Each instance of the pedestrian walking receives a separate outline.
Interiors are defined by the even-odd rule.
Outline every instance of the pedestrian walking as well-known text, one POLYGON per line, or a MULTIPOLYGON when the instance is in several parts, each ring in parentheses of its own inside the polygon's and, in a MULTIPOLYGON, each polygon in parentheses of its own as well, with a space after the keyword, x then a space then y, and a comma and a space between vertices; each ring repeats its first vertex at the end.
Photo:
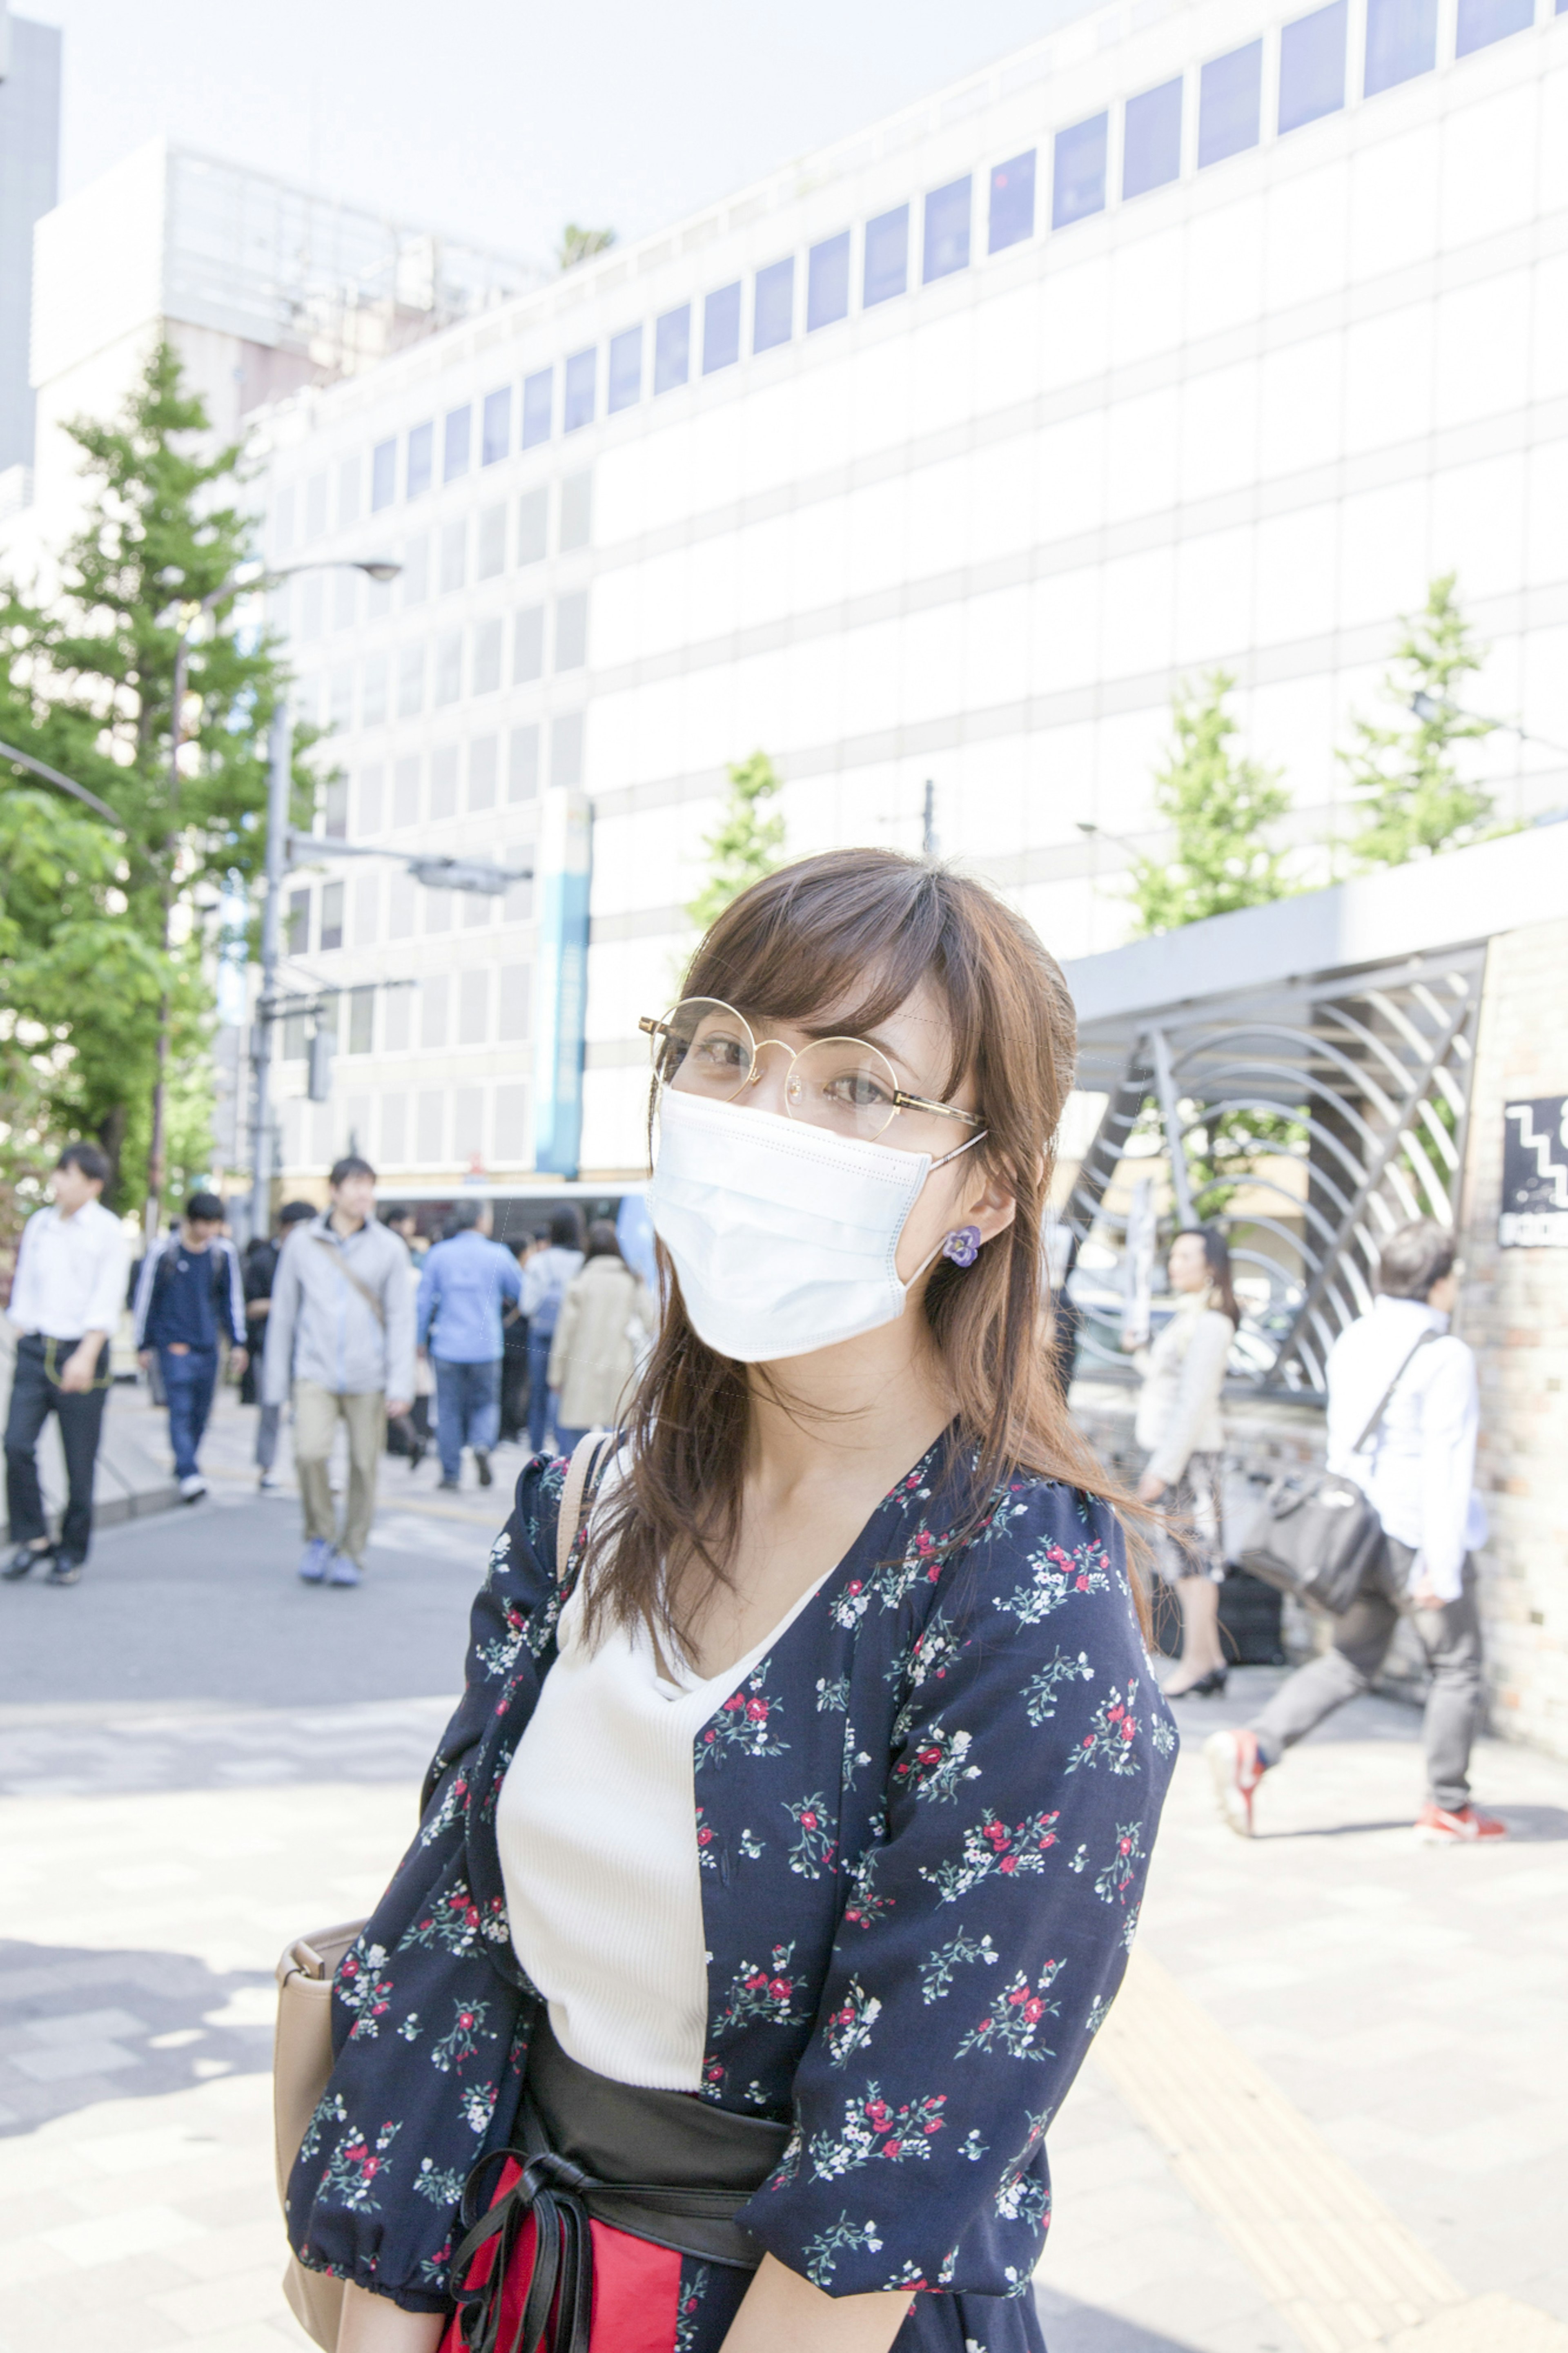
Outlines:
POLYGON ((328 1210, 294 1228, 280 1257, 268 1323, 262 1390, 264 1401, 280 1408, 293 1394, 295 1464, 302 1502, 306 1541, 298 1573, 308 1583, 351 1587, 361 1584, 387 1419, 407 1414, 414 1388, 414 1294, 405 1243, 374 1218, 375 1171, 363 1157, 340 1158, 330 1173, 328 1210), (340 1421, 348 1433, 349 1481, 342 1527, 339 1529, 328 1466, 340 1421))
POLYGON ((107 1155, 89 1143, 67 1145, 50 1176, 51 1205, 34 1211, 24 1228, 7 1314, 19 1332, 5 1431, 8 1533, 14 1549, 4 1576, 14 1582, 49 1560, 48 1583, 66 1587, 79 1582, 90 1548, 95 1466, 110 1380, 110 1345, 123 1306, 129 1257, 122 1228, 100 1198, 111 1171, 107 1155), (51 1412, 57 1418, 67 1470, 68 1499, 57 1544, 48 1537, 36 1460, 37 1442, 51 1412))
POLYGON ((521 1306, 521 1275, 533 1247, 532 1239, 524 1237, 508 1245, 520 1271, 520 1296, 509 1303, 502 1316, 502 1357, 500 1437, 501 1442, 519 1442, 526 1436, 529 1393, 528 1354, 529 1323, 521 1306))
POLYGON ((566 1288, 552 1342, 548 1372, 549 1388, 556 1394, 557 1446, 563 1453, 570 1452, 590 1429, 616 1427, 630 1395, 637 1369, 652 1344, 658 1315, 651 1291, 623 1258, 615 1224, 602 1219, 588 1227, 584 1264, 566 1288))
POLYGON ((432 1362, 436 1380, 437 1447, 442 1466, 441 1489, 458 1488, 463 1448, 471 1446, 480 1485, 489 1487, 493 1479, 490 1459, 500 1430, 503 1304, 519 1299, 522 1280, 513 1254, 493 1240, 490 1207, 469 1201, 457 1203, 447 1218, 446 1238, 429 1251, 419 1281, 416 1332, 420 1352, 432 1362))
POLYGON ((282 1247, 293 1225, 310 1220, 316 1214, 315 1205, 299 1199, 285 1203, 279 1210, 278 1230, 273 1237, 258 1236, 247 1245, 242 1272, 247 1338, 247 1357, 240 1385, 240 1403, 259 1409, 255 1451, 258 1490, 267 1493, 277 1487, 275 1470, 282 1408, 264 1403, 260 1389, 262 1355, 274 1282, 282 1247))
POLYGON ((1073 1049, 1071 1000, 1033 934, 981 884, 886 850, 803 860, 741 894, 698 948, 683 1004, 652 1018, 659 1139, 650 1200, 671 1288, 651 1360, 603 1472, 531 1461, 474 1609, 467 1693, 433 1762, 418 1839, 335 1977, 332 2069, 288 2184, 289 2234, 300 2259, 346 2284, 338 2346, 361 2353, 535 2344, 551 2321, 562 2353, 1042 2353, 1030 2283, 1050 2210, 1045 2135, 1121 1983, 1176 1737, 1146 1662, 1118 1516, 1100 1465, 1073 1429, 1036 1339, 1039 1223, 1073 1049))
POLYGON ((1486 1514, 1473 1483, 1479 1422, 1479 1391, 1473 1353, 1448 1329, 1460 1282, 1453 1235, 1432 1220, 1413 1220, 1394 1229, 1381 1248, 1373 1309, 1340 1335, 1328 1358, 1327 1468, 1362 1489, 1383 1524, 1384 1545, 1364 1573, 1359 1596, 1334 1622, 1331 1646, 1286 1681, 1251 1725, 1214 1735, 1205 1746, 1222 1810, 1232 1829, 1250 1836, 1257 1787, 1287 1750, 1348 1700, 1369 1689, 1385 1660, 1401 1616, 1409 1618, 1432 1675, 1423 1724, 1428 1789, 1415 1826, 1421 1842, 1446 1845, 1502 1839, 1507 1826, 1471 1803, 1468 1764, 1483 1706, 1483 1653, 1473 1553, 1487 1538, 1486 1514), (1364 1448, 1361 1444, 1385 1395, 1388 1402, 1364 1448))
POLYGON ((1182 1648, 1176 1666, 1163 1685, 1167 1697, 1218 1694, 1226 1687, 1227 1666, 1220 1641, 1218 1603, 1226 1571, 1221 1511, 1224 1436, 1220 1400, 1231 1345, 1240 1322, 1227 1246, 1216 1228, 1202 1227, 1180 1230, 1172 1243, 1167 1270, 1175 1310, 1151 1345, 1135 1358, 1142 1377, 1134 1434, 1148 1456, 1137 1490, 1140 1501, 1160 1507, 1163 1518, 1152 1542, 1156 1571, 1177 1593, 1182 1613, 1182 1648))
POLYGON ((223 1231, 226 1217, 221 1198, 208 1191, 192 1193, 177 1229, 153 1245, 142 1263, 133 1312, 135 1346, 144 1372, 157 1359, 181 1500, 191 1505, 207 1493, 198 1459, 220 1369, 220 1342, 228 1342, 233 1366, 242 1374, 248 1361, 244 1288, 237 1253, 223 1231))
POLYGON ((583 1230, 580 1214, 572 1208, 556 1212, 551 1219, 545 1248, 531 1258, 522 1271, 521 1313, 529 1319, 529 1442, 531 1454, 542 1453, 559 1417, 549 1385, 549 1368, 555 1329, 567 1286, 584 1264, 583 1230))

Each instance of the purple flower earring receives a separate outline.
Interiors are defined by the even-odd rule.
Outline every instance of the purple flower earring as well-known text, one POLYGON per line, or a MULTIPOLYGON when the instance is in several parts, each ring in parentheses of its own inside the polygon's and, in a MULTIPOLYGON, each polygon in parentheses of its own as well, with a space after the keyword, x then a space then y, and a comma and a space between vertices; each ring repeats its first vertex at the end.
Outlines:
POLYGON ((959 1267, 965 1270, 973 1264, 978 1255, 982 1239, 979 1227, 969 1225, 949 1233, 942 1245, 941 1254, 959 1267))

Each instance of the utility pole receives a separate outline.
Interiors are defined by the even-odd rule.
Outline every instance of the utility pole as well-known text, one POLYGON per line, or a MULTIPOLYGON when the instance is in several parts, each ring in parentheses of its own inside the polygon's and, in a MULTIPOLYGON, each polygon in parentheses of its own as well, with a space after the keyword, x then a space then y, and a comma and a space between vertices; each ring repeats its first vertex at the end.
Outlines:
POLYGON ((272 1159, 269 1096, 271 1020, 281 934, 281 894, 287 853, 291 775, 292 723, 287 697, 280 697, 273 716, 270 733, 265 896, 261 920, 260 989, 252 1026, 251 1048, 254 1090, 252 1136, 253 1180, 250 1208, 250 1238, 266 1238, 269 1229, 268 1212, 272 1159))

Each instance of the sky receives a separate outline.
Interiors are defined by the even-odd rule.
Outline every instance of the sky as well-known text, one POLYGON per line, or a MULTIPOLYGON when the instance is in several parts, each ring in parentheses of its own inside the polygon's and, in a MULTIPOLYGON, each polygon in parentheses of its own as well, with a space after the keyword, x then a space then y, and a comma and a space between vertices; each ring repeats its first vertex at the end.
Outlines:
POLYGON ((65 35, 62 194, 68 194, 160 132, 184 143, 399 218, 542 260, 550 256, 565 220, 615 227, 623 238, 641 236, 1040 37, 1089 0, 579 0, 574 7, 523 0, 14 0, 15 12, 62 26, 65 35))

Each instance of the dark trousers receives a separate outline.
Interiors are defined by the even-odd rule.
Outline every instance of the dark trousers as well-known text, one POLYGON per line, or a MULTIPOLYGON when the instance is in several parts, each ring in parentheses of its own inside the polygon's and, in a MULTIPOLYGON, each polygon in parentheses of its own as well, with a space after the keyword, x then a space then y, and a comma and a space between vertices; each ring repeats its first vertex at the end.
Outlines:
POLYGON ((498 1440, 500 1411, 500 1361, 468 1363, 432 1357, 436 1377, 437 1446, 444 1477, 455 1480, 459 1474, 463 1447, 468 1443, 479 1454, 492 1451, 498 1440))
POLYGON ((525 1431, 530 1384, 526 1334, 519 1345, 507 1346, 502 1360, 500 1411, 500 1435, 503 1440, 518 1440, 525 1431))
POLYGON ((5 1435, 7 1504, 11 1542, 18 1545, 36 1541, 47 1535, 34 1451, 47 1418, 53 1411, 58 1421, 68 1476, 68 1498, 62 1523, 59 1550, 73 1560, 85 1561, 90 1546, 95 1463, 108 1391, 107 1342, 100 1355, 93 1388, 82 1393, 63 1392, 50 1372, 63 1367, 77 1344, 29 1335, 19 1341, 5 1435))
POLYGON ((543 1452, 547 1430, 553 1419, 554 1399, 547 1388, 548 1372, 553 1333, 540 1334, 531 1330, 528 1345, 528 1364, 530 1385, 528 1414, 528 1430, 531 1453, 543 1452))
POLYGON ((170 1437, 174 1455, 176 1477, 182 1479, 197 1474, 197 1454, 211 1409, 218 1367, 217 1350, 193 1348, 180 1356, 165 1345, 157 1351, 167 1404, 170 1437))

